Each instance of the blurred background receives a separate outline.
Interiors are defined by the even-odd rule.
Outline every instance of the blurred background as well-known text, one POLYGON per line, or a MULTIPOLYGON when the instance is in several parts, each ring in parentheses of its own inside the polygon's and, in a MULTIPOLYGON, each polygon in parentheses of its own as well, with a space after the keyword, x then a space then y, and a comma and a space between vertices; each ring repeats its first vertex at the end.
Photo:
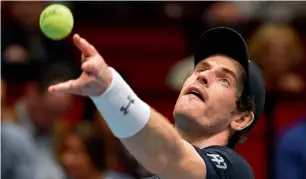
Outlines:
MULTIPOLYGON (((78 33, 96 47, 110 65, 118 70, 138 95, 145 101, 163 114, 172 122, 172 111, 182 84, 193 68, 193 50, 202 32, 212 27, 223 26, 234 28, 242 34, 247 41, 251 57, 262 69, 267 92, 265 111, 257 125, 248 136, 248 140, 237 148, 237 152, 247 159, 254 171, 256 179, 301 179, 306 176, 306 70, 305 48, 306 44, 306 2, 174 2, 56 2, 66 4, 72 10, 75 20, 75 26, 72 33, 78 33)), ((43 8, 54 2, 1 1, 1 168, 1 177, 5 179, 102 179, 136 179, 151 175, 138 164, 112 135, 89 99, 77 96, 48 94, 47 89, 50 84, 77 77, 80 73, 80 53, 73 45, 71 36, 61 41, 51 41, 43 36, 38 25, 39 16, 43 8)))

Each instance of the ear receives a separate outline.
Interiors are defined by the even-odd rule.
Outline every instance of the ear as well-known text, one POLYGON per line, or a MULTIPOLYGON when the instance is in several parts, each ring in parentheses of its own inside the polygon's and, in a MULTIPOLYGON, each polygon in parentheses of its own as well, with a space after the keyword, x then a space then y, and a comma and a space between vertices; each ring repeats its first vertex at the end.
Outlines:
POLYGON ((231 122, 231 128, 236 131, 240 131, 246 128, 247 127, 253 122, 254 118, 254 113, 252 112, 246 112, 245 114, 235 119, 231 122))

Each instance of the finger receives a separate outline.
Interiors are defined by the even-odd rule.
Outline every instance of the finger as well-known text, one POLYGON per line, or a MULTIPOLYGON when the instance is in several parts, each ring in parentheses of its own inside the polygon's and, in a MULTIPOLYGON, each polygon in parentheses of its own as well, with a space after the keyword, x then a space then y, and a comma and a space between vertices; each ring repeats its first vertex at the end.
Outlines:
POLYGON ((78 90, 77 80, 71 80, 61 83, 56 84, 49 87, 48 91, 52 93, 69 93, 74 94, 78 93, 78 92, 77 88, 78 90))
POLYGON ((83 63, 81 67, 83 71, 88 72, 86 73, 98 74, 98 71, 96 63, 94 63, 94 60, 90 60, 92 61, 87 61, 83 63))
POLYGON ((97 54, 97 52, 95 48, 88 42, 83 38, 82 38, 77 34, 75 34, 73 38, 74 43, 84 55, 85 56, 93 56, 97 54))

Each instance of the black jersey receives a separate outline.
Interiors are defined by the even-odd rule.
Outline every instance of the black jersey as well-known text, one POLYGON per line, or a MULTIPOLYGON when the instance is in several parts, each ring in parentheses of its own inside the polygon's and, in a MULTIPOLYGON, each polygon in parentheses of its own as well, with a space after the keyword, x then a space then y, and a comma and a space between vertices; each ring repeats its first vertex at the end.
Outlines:
MULTIPOLYGON (((229 148, 221 146, 212 146, 201 149, 197 147, 194 147, 195 149, 204 161, 206 165, 206 169, 207 173, 206 179, 254 179, 254 177, 252 169, 246 160, 236 153, 236 152, 229 148)), ((159 179, 158 175, 153 177, 145 178, 148 179, 159 179)))
POLYGON ((206 179, 254 179, 254 175, 252 169, 246 160, 236 153, 236 152, 229 148, 220 146, 212 146, 201 149, 197 147, 195 147, 196 150, 203 159, 204 160, 206 165, 207 175, 206 179))

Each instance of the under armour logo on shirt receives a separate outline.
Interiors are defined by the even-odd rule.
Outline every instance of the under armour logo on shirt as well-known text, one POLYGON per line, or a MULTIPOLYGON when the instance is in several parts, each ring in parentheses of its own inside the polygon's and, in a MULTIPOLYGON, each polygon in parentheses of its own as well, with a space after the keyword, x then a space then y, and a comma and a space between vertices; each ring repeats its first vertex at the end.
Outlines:
POLYGON ((210 158, 211 156, 211 161, 215 163, 217 165, 214 165, 218 168, 222 169, 226 169, 227 167, 227 166, 223 158, 218 154, 207 154, 210 158))
POLYGON ((120 111, 123 112, 123 116, 124 115, 128 114, 129 111, 127 110, 129 109, 131 104, 134 104, 134 99, 131 98, 133 97, 128 96, 127 98, 129 102, 128 103, 126 107, 122 106, 121 105, 120 111))

